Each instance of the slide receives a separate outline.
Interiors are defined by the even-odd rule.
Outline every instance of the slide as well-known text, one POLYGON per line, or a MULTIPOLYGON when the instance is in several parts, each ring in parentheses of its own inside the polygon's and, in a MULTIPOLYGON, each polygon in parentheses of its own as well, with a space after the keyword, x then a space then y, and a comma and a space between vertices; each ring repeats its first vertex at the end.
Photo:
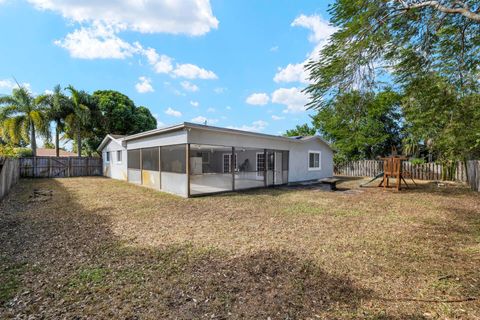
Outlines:
POLYGON ((365 183, 361 184, 360 183, 360 187, 363 187, 380 178, 383 177, 384 173, 385 172, 381 172, 379 173, 373 178, 369 181, 365 183))

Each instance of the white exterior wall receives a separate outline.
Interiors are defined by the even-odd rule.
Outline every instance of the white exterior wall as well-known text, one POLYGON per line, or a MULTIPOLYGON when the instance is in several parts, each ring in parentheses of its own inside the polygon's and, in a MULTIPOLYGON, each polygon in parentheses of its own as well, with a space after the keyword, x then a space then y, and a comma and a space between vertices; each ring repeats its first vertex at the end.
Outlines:
POLYGON ((103 175, 114 179, 123 180, 127 180, 127 153, 125 148, 118 142, 114 140, 110 140, 108 144, 104 148, 102 151, 103 167, 103 175), (117 162, 117 151, 122 151, 122 158, 121 162, 117 162), (106 152, 110 152, 110 160, 107 164, 106 159, 106 152))
POLYGON ((333 175, 333 152, 330 147, 318 139, 314 139, 300 143, 293 143, 290 150, 289 161, 289 182, 295 182, 332 177, 333 175), (320 170, 313 170, 309 169, 309 151, 320 151, 320 170))
POLYGON ((187 143, 187 132, 184 130, 180 130, 176 131, 163 133, 157 135, 149 136, 132 140, 127 141, 127 149, 129 150, 143 148, 148 148, 153 147, 170 145, 183 144, 187 143))
POLYGON ((288 183, 297 182, 324 178, 333 176, 333 151, 328 145, 319 139, 313 139, 305 141, 289 141, 272 138, 238 134, 239 133, 219 132, 192 128, 188 132, 188 143, 241 147, 281 150, 289 151, 289 168, 288 183), (309 151, 318 151, 321 153, 320 160, 320 170, 309 170, 308 166, 309 156, 309 151))

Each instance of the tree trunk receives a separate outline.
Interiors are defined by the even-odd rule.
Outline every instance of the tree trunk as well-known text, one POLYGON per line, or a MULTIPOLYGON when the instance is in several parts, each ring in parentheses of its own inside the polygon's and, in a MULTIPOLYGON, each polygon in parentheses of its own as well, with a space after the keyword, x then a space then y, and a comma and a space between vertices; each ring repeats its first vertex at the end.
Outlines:
POLYGON ((82 151, 81 135, 81 131, 79 130, 78 129, 77 136, 77 151, 78 157, 81 157, 82 151))
POLYGON ((59 157, 59 136, 60 132, 59 131, 59 126, 57 122, 55 130, 55 147, 56 157, 59 157))
POLYGON ((34 156, 36 156, 37 152, 36 153, 37 149, 36 140, 35 127, 32 121, 31 122, 31 133, 30 142, 33 155, 34 156))

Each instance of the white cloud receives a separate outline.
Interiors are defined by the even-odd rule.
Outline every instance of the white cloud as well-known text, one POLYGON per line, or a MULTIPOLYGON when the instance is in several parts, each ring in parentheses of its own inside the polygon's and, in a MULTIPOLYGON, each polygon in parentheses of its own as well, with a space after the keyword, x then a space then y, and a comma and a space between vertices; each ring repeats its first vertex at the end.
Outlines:
POLYGON ((219 121, 216 119, 210 119, 203 116, 198 116, 192 119, 191 118, 191 122, 202 124, 206 124, 204 123, 206 122, 208 126, 209 125, 217 123, 219 121))
POLYGON ((43 92, 45 93, 43 94, 50 95, 54 93, 52 90, 47 89, 43 92))
POLYGON ((291 24, 291 26, 299 27, 303 27, 308 29, 312 32, 309 36, 309 41, 313 43, 318 43, 326 40, 337 30, 335 26, 330 25, 328 21, 323 19, 320 15, 315 15, 307 16, 302 14, 295 19, 291 24))
POLYGON ((100 22, 112 26, 121 26, 126 29, 146 33, 158 33, 185 34, 195 36, 202 35, 218 27, 218 21, 213 14, 209 0, 191 0, 175 1, 167 0, 145 1, 119 0, 104 0, 100 1, 84 0, 29 0, 37 9, 54 11, 71 20, 82 23, 100 22))
POLYGON ((184 90, 191 92, 195 92, 199 90, 198 86, 189 82, 190 81, 185 81, 181 82, 181 85, 184 90))
POLYGON ((181 117, 182 115, 182 113, 180 111, 172 109, 170 106, 166 111, 165 109, 165 114, 170 115, 168 116, 181 117))
POLYGON ((162 55, 158 54, 154 48, 150 48, 144 49, 137 43, 138 52, 142 54, 146 57, 148 62, 153 68, 155 72, 159 73, 168 74, 173 77, 178 77, 185 78, 190 80, 197 79, 203 79, 209 80, 218 78, 216 74, 213 71, 207 70, 196 65, 190 63, 182 64, 176 63, 174 67, 173 63, 174 59, 166 55, 162 55))
POLYGON ((279 48, 278 46, 274 46, 270 48, 269 51, 272 52, 277 52, 279 48))
POLYGON ((301 112, 306 110, 305 106, 309 101, 308 97, 297 87, 293 87, 291 88, 282 88, 275 90, 272 94, 272 102, 275 103, 285 105, 287 108, 282 111, 285 113, 296 113, 301 112))
POLYGON ((213 91, 217 94, 221 94, 225 92, 226 90, 226 88, 220 87, 215 87, 213 91))
POLYGON ((195 36, 203 35, 219 25, 217 19, 213 16, 209 0, 185 0, 181 1, 161 0, 104 0, 100 1, 84 0, 27 0, 38 9, 53 11, 59 13, 69 20, 79 23, 81 27, 66 35, 64 39, 53 41, 56 45, 67 50, 71 57, 85 59, 122 59, 129 58, 135 55, 144 55, 155 72, 169 74, 174 77, 181 77, 189 79, 218 79, 215 73, 190 63, 186 63, 173 65, 173 58, 166 55, 157 53, 154 48, 144 48, 139 42, 131 43, 122 39, 118 34, 125 31, 135 31, 143 33, 161 33, 184 34, 195 36))
POLYGON ((304 63, 300 63, 298 64, 288 64, 285 68, 279 68, 278 73, 274 76, 274 80, 276 83, 285 82, 295 82, 308 83, 307 76, 307 72, 304 68, 304 63))
POLYGON ((142 93, 153 92, 154 90, 151 84, 151 79, 144 76, 140 76, 142 77, 139 77, 139 81, 135 86, 137 92, 142 93))
POLYGON ((227 110, 231 110, 233 108, 231 106, 227 106, 226 108, 227 110))
POLYGON ((246 98, 246 102, 247 104, 254 105, 262 106, 267 104, 270 100, 268 94, 264 93, 255 93, 246 98))
POLYGON ((264 130, 268 124, 268 123, 262 120, 257 120, 259 121, 255 121, 250 125, 243 125, 239 127, 235 126, 229 126, 228 128, 246 131, 259 132, 264 130))
POLYGON ((212 71, 204 69, 193 64, 188 63, 186 64, 177 64, 175 69, 171 72, 173 76, 181 77, 189 79, 216 79, 218 78, 216 74, 212 71))
POLYGON ((210 106, 207 110, 207 112, 212 113, 214 113, 216 111, 215 108, 211 107, 210 106))
POLYGON ((291 26, 298 27, 308 28, 311 32, 308 38, 310 42, 315 44, 314 50, 307 54, 307 58, 302 62, 294 64, 288 64, 286 67, 280 68, 274 77, 274 81, 278 83, 281 82, 292 82, 309 83, 309 74, 304 67, 309 60, 314 60, 318 59, 318 55, 322 48, 327 44, 330 37, 337 29, 337 28, 331 25, 319 15, 314 15, 308 16, 304 15, 300 15, 292 22, 291 26))
POLYGON ((159 55, 156 51, 156 50, 152 48, 142 49, 141 51, 155 71, 157 73, 170 73, 173 69, 172 61, 173 59, 166 55, 159 55))
POLYGON ((190 105, 194 107, 198 107, 199 106, 199 102, 197 101, 190 101, 190 105))
MULTIPOLYGON (((18 87, 17 83, 13 80, 7 79, 1 80, 0 78, 0 93, 9 94, 10 94, 13 89, 18 88, 18 87)), ((25 88, 29 91, 31 91, 31 87, 30 83, 22 83, 19 85, 25 88)))
POLYGON ((90 27, 83 27, 70 33, 62 40, 53 41, 56 45, 65 49, 69 52, 71 57, 85 59, 123 59, 130 57, 139 50, 138 45, 133 45, 119 38, 116 34, 117 30, 110 26, 106 26, 99 23, 96 23, 90 27))
POLYGON ((286 117, 282 116, 273 115, 271 116, 272 120, 278 121, 279 120, 284 120, 285 118, 286 117))

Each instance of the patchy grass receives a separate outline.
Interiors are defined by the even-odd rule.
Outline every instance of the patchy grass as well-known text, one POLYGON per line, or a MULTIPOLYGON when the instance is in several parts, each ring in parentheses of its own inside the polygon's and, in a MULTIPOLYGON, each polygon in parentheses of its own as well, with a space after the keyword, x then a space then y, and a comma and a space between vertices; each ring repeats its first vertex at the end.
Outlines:
POLYGON ((24 271, 24 264, 20 263, 11 263, 8 259, 4 257, 0 257, 0 306, 12 299, 17 291, 19 290, 21 283, 19 277, 24 271))
POLYGON ((184 199, 122 182, 100 178, 75 178, 77 179, 22 180, 0 205, 0 318, 26 318, 33 315, 45 318, 134 318, 151 319, 166 318, 189 319, 193 318, 350 319, 478 319, 480 313, 480 259, 480 196, 459 185, 450 184, 442 188, 423 182, 419 187, 401 192, 385 191, 379 188, 359 188, 362 179, 346 180, 339 185, 345 192, 324 192, 314 188, 257 190, 191 199, 184 199), (53 190, 53 197, 40 202, 29 199, 34 189, 53 190))

